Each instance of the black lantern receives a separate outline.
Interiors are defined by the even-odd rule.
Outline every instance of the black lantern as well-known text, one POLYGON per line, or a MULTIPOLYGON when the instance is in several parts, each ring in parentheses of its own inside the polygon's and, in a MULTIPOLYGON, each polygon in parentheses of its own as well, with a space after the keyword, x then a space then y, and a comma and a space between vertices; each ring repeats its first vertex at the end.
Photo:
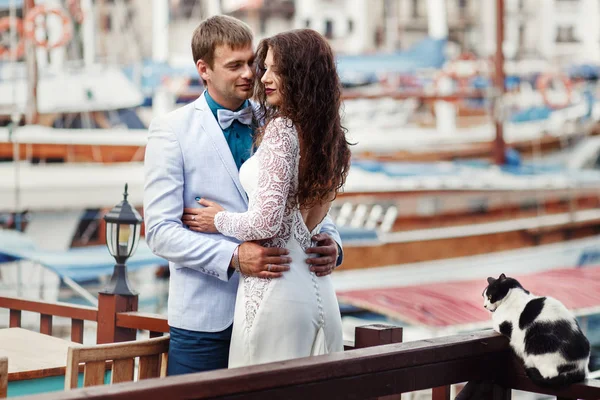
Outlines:
POLYGON ((130 296, 138 294, 131 289, 127 276, 125 264, 128 258, 132 256, 138 246, 139 242, 141 224, 143 220, 139 213, 127 201, 128 192, 127 194, 128 185, 125 184, 124 200, 114 207, 109 213, 104 216, 106 223, 106 241, 109 252, 115 259, 117 263, 114 269, 109 285, 100 293, 130 296))

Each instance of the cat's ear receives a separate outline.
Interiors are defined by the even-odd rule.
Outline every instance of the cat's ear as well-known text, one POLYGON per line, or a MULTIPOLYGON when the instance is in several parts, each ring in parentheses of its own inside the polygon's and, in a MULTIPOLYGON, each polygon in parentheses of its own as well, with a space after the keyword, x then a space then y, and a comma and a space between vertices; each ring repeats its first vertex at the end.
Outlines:
POLYGON ((489 285, 493 284, 496 280, 496 279, 492 277, 488 277, 487 280, 487 281, 489 285))
POLYGON ((504 273, 502 273, 499 278, 499 280, 503 280, 507 278, 506 277, 504 273))

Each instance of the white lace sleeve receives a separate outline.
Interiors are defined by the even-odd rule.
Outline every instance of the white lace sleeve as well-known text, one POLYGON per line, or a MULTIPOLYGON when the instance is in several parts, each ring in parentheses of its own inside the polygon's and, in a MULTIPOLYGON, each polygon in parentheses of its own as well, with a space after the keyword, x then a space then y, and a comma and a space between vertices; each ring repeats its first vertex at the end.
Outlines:
POLYGON ((217 230, 227 236, 233 237, 243 241, 260 240, 273 238, 281 228, 293 176, 296 172, 296 162, 299 150, 297 137, 294 128, 289 120, 281 118, 276 118, 268 124, 258 151, 256 155, 259 165, 259 179, 257 189, 249 200, 248 212, 242 213, 236 213, 224 211, 216 214, 214 222, 217 230))

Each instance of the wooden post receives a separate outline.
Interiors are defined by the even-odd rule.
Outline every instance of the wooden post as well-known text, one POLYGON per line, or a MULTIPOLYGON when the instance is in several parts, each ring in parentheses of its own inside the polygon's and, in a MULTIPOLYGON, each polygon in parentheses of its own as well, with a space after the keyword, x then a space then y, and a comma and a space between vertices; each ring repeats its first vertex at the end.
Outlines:
POLYGON ((503 136, 503 105, 505 90, 504 56, 503 52, 504 30, 504 0, 496 0, 496 44, 495 67, 495 84, 497 92, 496 95, 496 106, 494 110, 496 114, 494 117, 495 121, 496 135, 494 144, 494 157, 496 165, 502 165, 505 161, 505 144, 503 136))
POLYGON ((138 311, 138 295, 128 296, 117 295, 113 294, 99 293, 98 304, 97 344, 100 344, 136 340, 136 329, 124 328, 120 328, 116 326, 116 315, 121 312, 138 311))
POLYGON ((10 309, 9 314, 9 327, 12 328, 16 328, 21 327, 21 310, 16 310, 10 309))
POLYGON ((510 388, 506 388, 497 384, 494 384, 493 389, 493 400, 511 400, 511 390, 510 388))
POLYGON ((363 348, 394 343, 402 343, 402 328, 389 325, 377 324, 364 326, 357 327, 355 331, 355 348, 363 348))
POLYGON ((498 362, 504 366, 498 369, 497 376, 492 386, 493 400, 511 400, 512 396, 512 390, 510 385, 506 384, 506 373, 516 373, 526 375, 523 364, 512 352, 505 355, 504 361, 500 361, 498 362))
POLYGON ((7 397, 8 375, 8 358, 6 357, 1 357, 0 360, 0 398, 5 398, 7 397))
POLYGON ((84 321, 79 319, 72 319, 71 322, 71 341, 74 342, 83 344, 84 321))
POLYGON ((434 388, 432 388, 432 400, 450 400, 451 392, 451 387, 452 386, 448 385, 447 386, 443 386, 434 388))
POLYGON ((41 333, 52 336, 52 315, 48 314, 40 314, 40 333, 41 333))
MULTIPOLYGON (((395 343, 401 343, 403 339, 403 331, 402 327, 380 324, 375 324, 371 325, 363 326, 355 328, 355 349, 395 343)), ((371 400, 402 400, 402 393, 392 395, 382 396, 371 400)))

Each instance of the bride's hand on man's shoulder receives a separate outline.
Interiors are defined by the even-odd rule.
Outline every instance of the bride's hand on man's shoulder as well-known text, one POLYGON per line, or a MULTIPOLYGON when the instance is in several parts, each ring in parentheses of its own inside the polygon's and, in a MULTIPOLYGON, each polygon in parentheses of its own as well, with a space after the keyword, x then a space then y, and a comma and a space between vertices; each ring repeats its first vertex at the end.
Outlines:
POLYGON ((189 229, 197 232, 212 233, 217 233, 218 231, 215 226, 214 222, 215 216, 218 212, 226 210, 221 205, 215 202, 204 199, 201 199, 197 202, 205 208, 184 208, 184 212, 182 216, 182 222, 189 227, 189 229))

